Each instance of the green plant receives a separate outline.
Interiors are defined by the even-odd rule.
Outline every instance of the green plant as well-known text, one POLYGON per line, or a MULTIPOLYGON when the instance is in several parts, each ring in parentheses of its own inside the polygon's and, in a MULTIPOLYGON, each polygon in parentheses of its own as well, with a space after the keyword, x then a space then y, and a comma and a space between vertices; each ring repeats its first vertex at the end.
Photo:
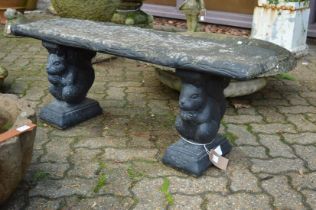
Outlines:
POLYGON ((93 191, 96 193, 98 193, 105 185, 108 177, 103 173, 101 174, 100 175, 98 179, 98 181, 93 191))
POLYGON ((37 182, 40 181, 44 180, 48 178, 50 174, 46 172, 42 171, 38 171, 34 174, 33 179, 33 181, 37 182))
POLYGON ((161 192, 164 193, 166 200, 168 204, 168 205, 172 205, 174 203, 174 199, 170 192, 169 193, 170 182, 168 178, 164 178, 163 183, 161 188, 161 192))
POLYGON ((296 80, 295 77, 287 73, 283 73, 276 76, 276 78, 280 80, 286 80, 295 81, 296 80))
POLYGON ((128 175, 130 179, 136 181, 134 180, 138 180, 141 179, 144 175, 144 174, 136 170, 135 170, 131 165, 127 170, 128 175))
POLYGON ((230 132, 226 132, 224 135, 224 136, 231 144, 236 145, 236 143, 235 143, 238 138, 236 135, 230 132))

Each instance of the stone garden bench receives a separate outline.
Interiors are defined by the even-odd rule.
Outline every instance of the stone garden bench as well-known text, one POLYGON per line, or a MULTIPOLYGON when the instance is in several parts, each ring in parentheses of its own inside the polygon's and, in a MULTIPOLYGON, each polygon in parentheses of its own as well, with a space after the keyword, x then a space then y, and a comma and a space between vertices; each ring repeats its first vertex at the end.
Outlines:
POLYGON ((63 129, 74 125, 100 114, 102 111, 97 101, 85 98, 94 81, 95 77, 91 61, 97 52, 105 53, 169 67, 176 68, 176 73, 181 79, 183 84, 179 100, 180 112, 176 120, 176 127, 181 137, 179 141, 168 148, 163 159, 164 163, 198 176, 202 174, 211 164, 207 151, 216 148, 219 155, 224 155, 231 151, 231 146, 225 138, 218 135, 221 120, 225 112, 226 103, 223 91, 231 79, 238 80, 245 80, 291 70, 296 66, 296 61, 289 51, 275 45, 259 40, 241 38, 221 38, 215 39, 199 38, 172 33, 118 25, 81 20, 67 19, 54 19, 13 26, 11 31, 16 35, 30 37, 42 40, 49 53, 47 68, 49 82, 51 83, 50 93, 57 99, 41 110, 40 118, 53 125, 63 129))

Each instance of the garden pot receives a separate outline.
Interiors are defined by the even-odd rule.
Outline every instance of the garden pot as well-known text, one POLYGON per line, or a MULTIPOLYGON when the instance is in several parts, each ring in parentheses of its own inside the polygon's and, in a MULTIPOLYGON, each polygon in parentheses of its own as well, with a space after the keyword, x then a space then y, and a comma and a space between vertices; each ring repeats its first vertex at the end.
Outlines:
POLYGON ((52 0, 52 4, 58 15, 62 17, 93 20, 98 21, 110 21, 113 15, 113 14, 118 7, 120 3, 120 0, 52 0))
POLYGON ((146 13, 141 10, 141 7, 143 3, 143 0, 121 0, 121 2, 117 10, 114 14, 111 21, 118 24, 129 25, 134 26, 151 28, 153 23, 153 16, 150 15, 146 13))
POLYGON ((5 79, 8 75, 8 74, 7 70, 0 66, 0 91, 1 89, 5 79))
POLYGON ((252 27, 252 32, 251 37, 271 42, 283 47, 296 54, 299 56, 307 53, 307 46, 306 44, 310 10, 309 5, 309 1, 299 2, 287 2, 280 0, 275 4, 271 4, 266 0, 259 0, 258 5, 255 9, 252 27))
POLYGON ((27 0, 26 7, 25 6, 26 10, 35 10, 37 8, 37 4, 38 0, 27 0))
POLYGON ((1 24, 5 24, 6 20, 4 16, 4 13, 7 8, 12 8, 23 12, 25 9, 26 4, 27 0, 1 0, 0 3, 0 22, 1 24))
MULTIPOLYGON (((15 190, 25 174, 27 169, 31 163, 33 148, 34 141, 36 133, 36 129, 31 130, 33 131, 26 132, 17 137, 10 138, 4 141, 0 142, 0 204, 6 201, 9 197, 15 190)), ((20 100, 17 96, 13 95, 0 94, 0 134, 6 131, 14 128, 18 128, 24 125, 33 122, 33 124, 36 120, 35 112, 27 102, 20 100)))
POLYGON ((143 3, 143 0, 121 0, 121 1, 120 5, 118 9, 121 10, 136 10, 140 9, 143 3))

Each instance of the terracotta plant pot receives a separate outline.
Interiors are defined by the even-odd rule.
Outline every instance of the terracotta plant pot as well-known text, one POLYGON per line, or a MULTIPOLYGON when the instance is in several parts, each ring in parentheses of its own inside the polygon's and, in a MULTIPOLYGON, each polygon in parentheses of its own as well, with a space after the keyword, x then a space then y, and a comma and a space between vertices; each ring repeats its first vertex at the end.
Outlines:
POLYGON ((52 4, 58 15, 62 17, 85 19, 100 21, 110 21, 112 17, 113 14, 118 7, 120 3, 120 0, 52 0, 52 4))
POLYGON ((1 1, 0 2, 0 22, 1 24, 5 24, 6 18, 5 20, 4 13, 7 8, 11 8, 16 9, 23 12, 25 8, 27 0, 3 0, 1 1))

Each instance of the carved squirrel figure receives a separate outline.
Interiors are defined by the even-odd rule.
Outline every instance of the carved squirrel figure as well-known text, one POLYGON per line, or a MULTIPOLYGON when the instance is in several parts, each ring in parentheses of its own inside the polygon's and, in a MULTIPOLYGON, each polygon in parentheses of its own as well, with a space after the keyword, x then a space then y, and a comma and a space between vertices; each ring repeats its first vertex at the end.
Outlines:
POLYGON ((68 103, 79 103, 84 100, 88 91, 91 87, 95 78, 93 69, 91 65, 91 59, 96 54, 88 52, 78 51, 66 49, 62 49, 58 47, 54 48, 46 46, 49 50, 50 54, 49 54, 47 67, 48 79, 51 84, 52 84, 49 89, 51 93, 57 100, 64 101, 68 103))
POLYGON ((180 113, 176 120, 176 128, 182 137, 194 142, 203 144, 211 142, 216 136, 220 126, 220 122, 224 114, 226 106, 226 102, 223 91, 229 83, 223 79, 211 77, 198 73, 181 71, 177 70, 177 75, 181 77, 182 81, 182 88, 179 101, 180 113))

